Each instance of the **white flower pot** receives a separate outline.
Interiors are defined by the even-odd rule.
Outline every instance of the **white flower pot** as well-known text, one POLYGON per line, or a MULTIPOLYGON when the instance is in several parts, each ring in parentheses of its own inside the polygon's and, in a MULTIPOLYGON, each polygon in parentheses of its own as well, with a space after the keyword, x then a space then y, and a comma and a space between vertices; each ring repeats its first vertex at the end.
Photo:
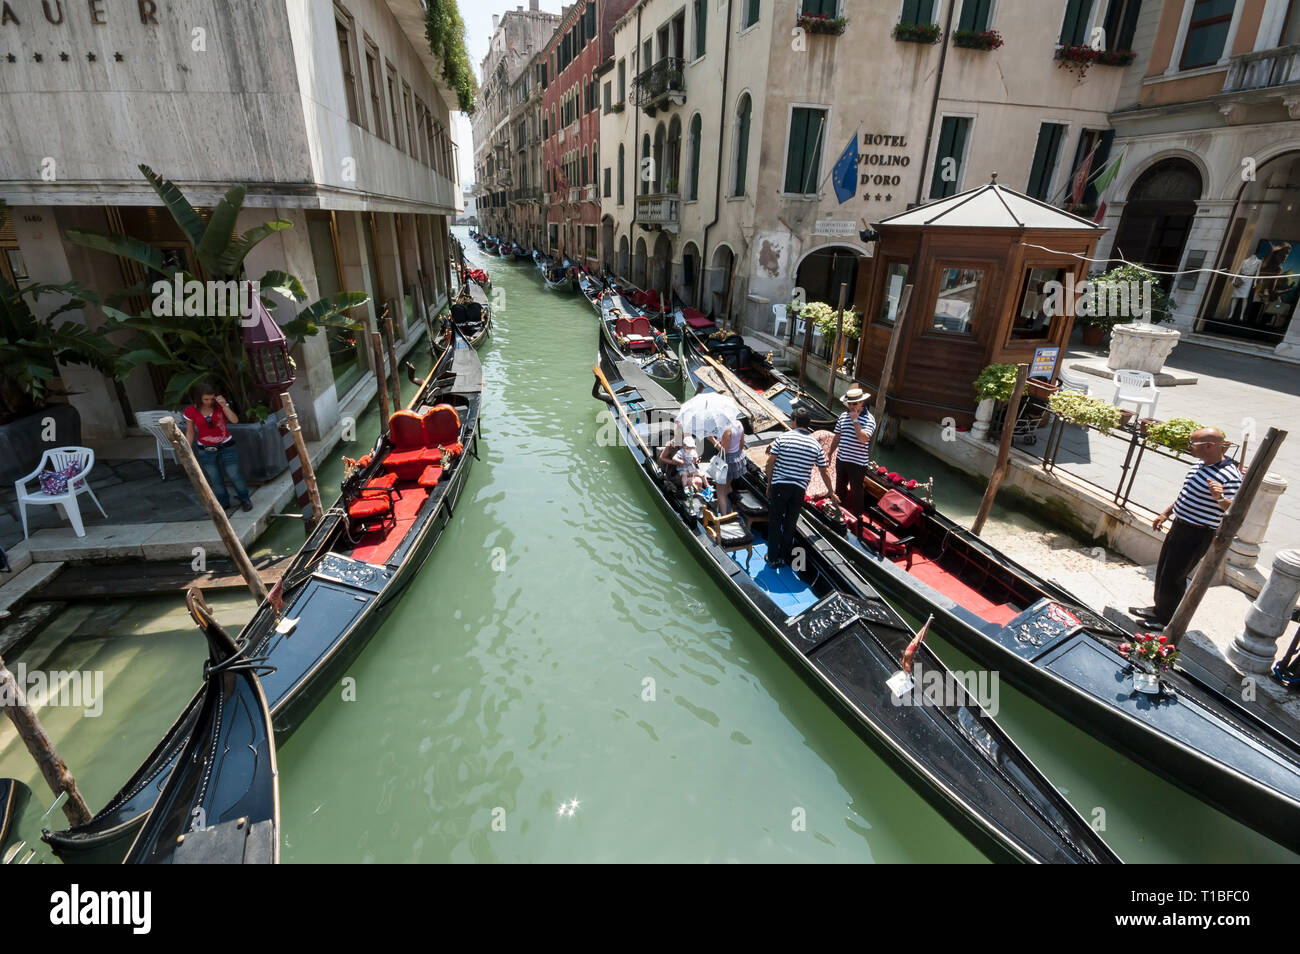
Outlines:
POLYGON ((1160 372, 1169 356, 1181 337, 1181 333, 1172 328, 1143 323, 1116 324, 1112 329, 1107 366, 1112 370, 1124 369, 1150 372, 1154 375, 1160 372))

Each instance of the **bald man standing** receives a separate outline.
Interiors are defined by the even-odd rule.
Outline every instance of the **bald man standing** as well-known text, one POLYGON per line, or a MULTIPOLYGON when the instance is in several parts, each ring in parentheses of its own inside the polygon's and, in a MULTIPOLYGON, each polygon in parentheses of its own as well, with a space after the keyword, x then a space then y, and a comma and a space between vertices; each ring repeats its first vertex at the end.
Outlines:
POLYGON ((1132 614, 1160 626, 1167 625, 1186 591, 1187 578, 1208 550, 1227 510, 1243 481, 1242 471, 1234 461, 1225 456, 1226 441, 1223 432, 1215 428, 1203 428, 1194 432, 1189 439, 1189 452, 1202 462, 1188 473, 1178 496, 1173 504, 1153 520, 1152 526, 1159 531, 1172 515, 1173 523, 1162 547, 1156 572, 1154 607, 1130 608, 1132 614))

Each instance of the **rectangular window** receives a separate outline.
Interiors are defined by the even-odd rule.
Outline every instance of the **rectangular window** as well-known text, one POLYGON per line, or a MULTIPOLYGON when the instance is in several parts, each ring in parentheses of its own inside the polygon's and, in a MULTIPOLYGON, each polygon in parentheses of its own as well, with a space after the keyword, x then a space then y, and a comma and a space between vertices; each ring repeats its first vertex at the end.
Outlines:
POLYGON ((744 0, 741 28, 743 30, 752 26, 758 22, 760 11, 760 0, 744 0))
POLYGON ((1065 268, 1034 268, 1029 270, 1018 309, 1014 316, 1010 336, 1010 340, 1043 340, 1049 338, 1053 316, 1048 313, 1049 290, 1046 286, 1050 283, 1057 283, 1058 288, 1064 285, 1066 272, 1065 268))
POLYGON ((351 122, 362 125, 356 75, 354 62, 351 29, 351 18, 336 12, 336 29, 345 89, 348 117, 351 122))
POLYGON ((704 55, 706 51, 707 5, 707 0, 694 0, 693 5, 694 27, 694 46, 693 55, 695 59, 704 55))
POLYGON ((414 120, 412 108, 412 93, 410 85, 403 82, 403 108, 408 152, 414 157, 418 158, 418 148, 414 128, 414 120))
POLYGON ((393 136, 393 144, 399 149, 403 148, 401 136, 401 125, 397 75, 394 67, 390 64, 386 64, 386 81, 389 111, 389 119, 393 136))
POLYGON ((625 60, 619 59, 617 66, 617 103, 624 104, 626 97, 626 75, 625 60))
POLYGON ((611 174, 612 170, 607 166, 603 171, 603 198, 611 198, 611 174))
POLYGON ((796 107, 792 111, 788 143, 784 189, 784 193, 804 195, 817 192, 820 172, 822 144, 824 138, 827 110, 823 109, 796 107))
POLYGON ((1089 28, 1094 0, 1068 0, 1060 36, 1060 43, 1065 46, 1080 46, 1086 44, 1089 40, 1089 28))
POLYGON ((926 26, 934 23, 934 0, 904 0, 899 22, 903 25, 910 26, 926 26))
POLYGON ((364 38, 366 74, 370 97, 371 112, 375 134, 386 142, 388 138, 385 132, 385 114, 382 79, 380 75, 378 47, 368 38, 364 38))
POLYGON ((905 260, 888 261, 886 269, 884 290, 877 322, 883 324, 892 326, 897 320, 903 289, 907 283, 909 271, 909 263, 905 260))
POLYGON ((586 31, 588 38, 593 38, 596 36, 597 24, 597 5, 593 2, 589 2, 586 12, 586 31))
POLYGON ((945 267, 940 270, 940 283, 932 321, 931 331, 953 334, 973 335, 973 326, 980 300, 980 292, 984 279, 984 270, 975 268, 945 267))
POLYGON ((930 189, 930 198, 934 199, 949 196, 956 193, 961 180, 966 144, 971 123, 971 119, 964 117, 945 117, 942 122, 930 189))
POLYGON ((610 82, 605 82, 603 86, 603 111, 606 115, 611 112, 612 102, 612 86, 610 82))
POLYGON ((838 0, 801 0, 801 4, 800 9, 802 14, 821 15, 829 17, 835 17, 838 12, 838 0))
POLYGON ((1236 0, 1195 0, 1182 55, 1180 66, 1184 70, 1213 65, 1223 54, 1236 0))
POLYGON ((1043 201, 1050 201, 1050 191, 1066 126, 1055 123, 1041 123, 1026 191, 1028 195, 1043 201))
POLYGON ((1133 43, 1142 0, 1111 0, 1103 23, 1107 50, 1131 50, 1133 43))
POLYGON ((989 29, 991 13, 992 0, 962 0, 961 11, 957 29, 981 32, 989 29))

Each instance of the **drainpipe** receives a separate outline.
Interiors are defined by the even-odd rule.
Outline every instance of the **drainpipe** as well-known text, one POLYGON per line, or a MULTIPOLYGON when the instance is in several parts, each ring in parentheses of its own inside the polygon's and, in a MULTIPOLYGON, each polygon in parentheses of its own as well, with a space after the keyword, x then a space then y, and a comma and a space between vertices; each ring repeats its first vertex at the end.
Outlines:
POLYGON ((921 204, 928 170, 928 163, 933 135, 946 59, 946 55, 951 37, 952 24, 957 4, 955 0, 949 0, 945 30, 936 79, 934 95, 932 101, 922 161, 923 163, 916 196, 916 203, 921 204))
MULTIPOLYGON (((731 30, 730 24, 731 0, 727 0, 727 7, 724 31, 725 37, 719 132, 719 147, 715 185, 715 205, 713 218, 704 226, 701 251, 700 276, 696 286, 695 307, 702 310, 704 290, 703 274, 708 253, 707 241, 710 230, 719 221, 723 164, 724 159, 722 146, 725 141, 725 126, 727 114, 727 89, 729 74, 729 61, 731 30)), ((733 269, 738 267, 738 261, 733 261, 733 269)))

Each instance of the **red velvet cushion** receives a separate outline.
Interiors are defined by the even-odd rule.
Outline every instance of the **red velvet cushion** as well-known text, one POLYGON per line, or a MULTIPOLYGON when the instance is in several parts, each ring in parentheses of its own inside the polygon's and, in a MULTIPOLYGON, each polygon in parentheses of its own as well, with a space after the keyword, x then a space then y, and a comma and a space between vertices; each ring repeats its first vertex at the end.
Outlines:
MULTIPOLYGON (((441 404, 435 406, 425 413, 423 418, 424 426, 425 444, 435 451, 438 445, 450 444, 460 439, 460 420, 455 408, 447 404, 441 404)), ((437 463, 442 458, 439 456, 427 461, 427 463, 437 463)))
POLYGON ((698 314, 695 316, 686 316, 685 320, 690 327, 695 328, 705 328, 714 326, 715 322, 704 316, 698 314))
POLYGON ((412 450, 389 452, 384 459, 383 466, 386 472, 395 474, 400 481, 415 481, 427 466, 438 463, 441 459, 441 453, 435 448, 420 447, 412 450))
POLYGON ((365 487, 366 490, 377 489, 390 489, 395 487, 399 476, 395 473, 389 472, 382 476, 368 481, 365 487))
POLYGON ((348 515, 355 519, 366 519, 384 515, 390 512, 391 506, 387 496, 369 498, 353 501, 348 507, 348 515))
POLYGON ((621 317, 615 321, 615 333, 621 336, 625 336, 632 333, 632 321, 626 317, 621 317))
POLYGON ((431 465, 425 468, 418 480, 419 486, 429 489, 436 487, 442 474, 442 466, 431 465))
POLYGON ((921 506, 915 501, 896 490, 890 490, 881 497, 878 503, 880 509, 900 526, 904 528, 910 528, 919 521, 923 513, 921 506))
POLYGON ((644 317, 638 317, 632 320, 631 327, 632 333, 654 338, 654 331, 653 327, 648 319, 644 317))
POLYGON ((398 410, 391 415, 389 421, 389 434, 394 447, 401 451, 425 446, 423 423, 421 417, 413 412, 406 410, 398 410))

